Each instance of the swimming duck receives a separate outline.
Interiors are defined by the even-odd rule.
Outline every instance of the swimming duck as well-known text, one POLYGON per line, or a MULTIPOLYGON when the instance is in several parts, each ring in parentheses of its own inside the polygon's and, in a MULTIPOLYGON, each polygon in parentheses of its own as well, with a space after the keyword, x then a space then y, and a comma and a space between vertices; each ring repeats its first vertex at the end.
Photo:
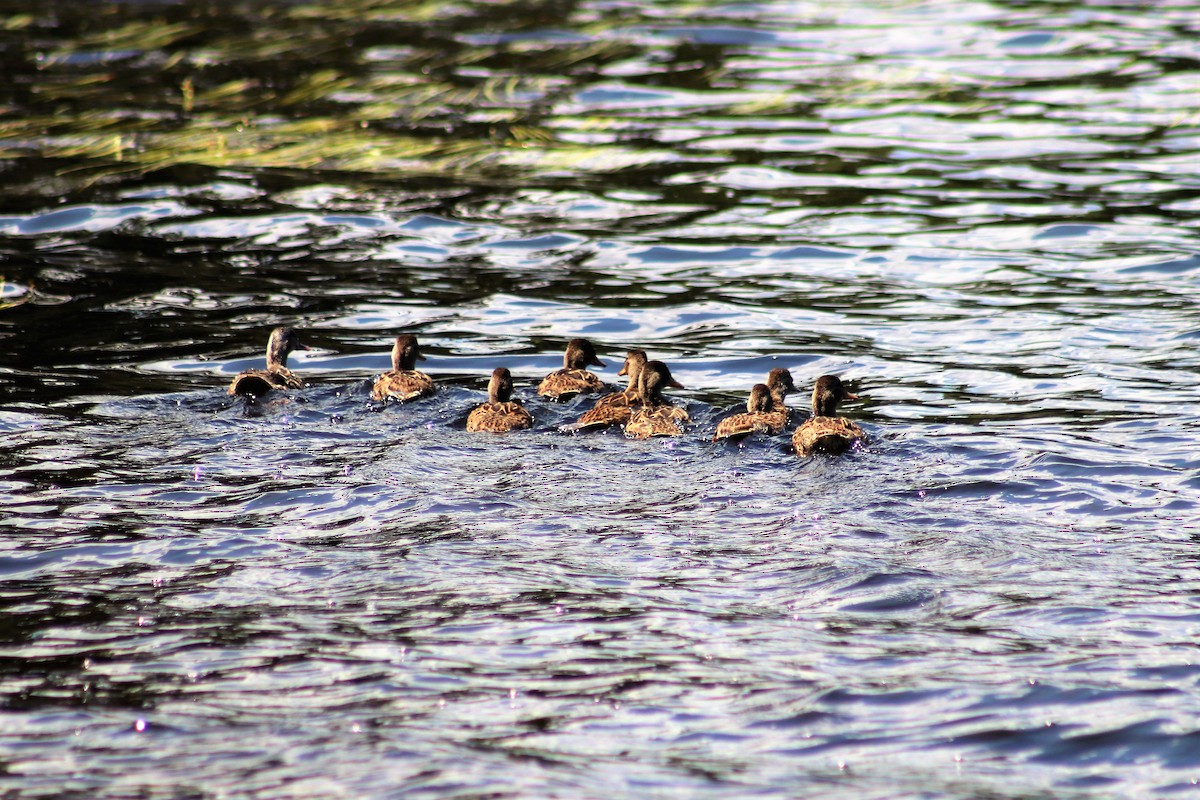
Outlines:
POLYGON ((776 435, 782 432, 787 424, 790 411, 785 404, 786 394, 797 391, 790 370, 776 367, 769 372, 766 384, 756 384, 752 389, 746 412, 733 415, 721 421, 713 437, 713 442, 726 438, 741 438, 756 432, 768 435, 776 435))
POLYGON ((774 412, 772 396, 768 385, 762 383, 753 385, 748 399, 746 412, 734 414, 720 421, 713 437, 713 441, 730 438, 742 438, 756 432, 774 435, 779 433, 786 422, 786 412, 774 412))
POLYGON ((489 400, 472 410, 467 419, 466 430, 472 432, 503 432, 516 429, 524 429, 532 426, 533 419, 529 412, 517 401, 511 400, 513 386, 510 371, 505 368, 497 368, 493 371, 488 388, 489 400))
POLYGON ((289 388, 294 389, 304 388, 306 382, 287 368, 287 357, 294 350, 309 350, 310 348, 300 342, 297 331, 290 327, 277 327, 270 332, 266 354, 266 369, 252 369, 243 371, 234 377, 228 389, 228 394, 255 397, 263 395, 275 389, 289 388))
POLYGON ((401 402, 433 394, 434 386, 432 379, 426 374, 416 370, 416 361, 426 359, 419 351, 416 335, 406 334, 395 338, 392 354, 392 369, 380 375, 373 385, 371 396, 373 400, 385 400, 390 397, 401 402))
POLYGON ((564 367, 547 375, 538 386, 537 393, 541 396, 560 401, 568 399, 576 394, 599 391, 605 385, 598 377, 585 368, 590 365, 601 367, 606 365, 598 359, 592 344, 587 339, 575 338, 568 343, 564 356, 564 367))
POLYGON ((618 372, 618 376, 628 376, 628 385, 625 390, 611 393, 600 397, 592 408, 583 414, 576 423, 566 427, 572 430, 580 430, 626 424, 630 418, 633 408, 640 404, 638 397, 638 379, 642 369, 648 359, 645 351, 638 349, 628 351, 622 369, 618 372))
POLYGON ((858 425, 845 418, 835 416, 838 404, 844 400, 858 400, 858 396, 849 392, 837 376, 825 375, 817 379, 812 397, 813 415, 798 427, 793 436, 793 447, 798 455, 806 456, 818 451, 835 454, 845 452, 856 442, 866 442, 866 434, 858 425))
POLYGON ((684 433, 680 424, 690 422, 690 418, 685 410, 671 404, 661 394, 663 387, 687 388, 673 378, 667 366, 662 361, 648 361, 642 368, 638 378, 638 400, 640 405, 633 410, 624 431, 628 438, 643 439, 655 436, 676 436, 684 433))

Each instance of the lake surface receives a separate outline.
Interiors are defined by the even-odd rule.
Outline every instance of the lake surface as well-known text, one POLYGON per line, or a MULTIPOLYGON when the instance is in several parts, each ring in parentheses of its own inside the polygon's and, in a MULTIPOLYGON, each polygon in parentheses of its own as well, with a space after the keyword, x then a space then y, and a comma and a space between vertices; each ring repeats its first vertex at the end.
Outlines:
POLYGON ((0 790, 6 797, 855 798, 1193 797, 1200 760, 1200 3, 1104 2, 426 3, 381 1, 37 4, 0 0, 0 746, 0 790), (591 402, 542 403, 533 390, 575 335, 596 343, 610 384, 630 347, 670 363, 694 423, 683 438, 643 441, 562 432, 591 402), (713 445, 712 430, 774 366, 790 367, 803 394, 824 373, 840 374, 862 399, 843 408, 872 438, 846 457, 797 458, 785 437, 713 445), (234 373, 260 364, 269 329, 294 324, 312 348, 290 361, 311 386, 256 404, 224 394, 234 373), (398 332, 418 334, 438 394, 412 405, 372 403, 368 394, 398 332), (495 366, 510 368, 536 427, 501 437, 466 434, 463 423, 495 366))

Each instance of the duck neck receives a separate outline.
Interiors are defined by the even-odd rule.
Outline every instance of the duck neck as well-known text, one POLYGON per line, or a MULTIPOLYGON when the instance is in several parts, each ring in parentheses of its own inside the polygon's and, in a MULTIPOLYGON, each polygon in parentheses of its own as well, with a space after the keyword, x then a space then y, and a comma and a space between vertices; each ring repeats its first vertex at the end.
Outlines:
POLYGON ((288 351, 278 344, 273 342, 268 347, 266 357, 267 369, 274 369, 279 368, 287 370, 287 365, 288 351))
POLYGON ((813 401, 813 412, 815 416, 825 416, 830 417, 835 416, 838 404, 838 398, 831 392, 824 392, 820 393, 814 392, 813 401))

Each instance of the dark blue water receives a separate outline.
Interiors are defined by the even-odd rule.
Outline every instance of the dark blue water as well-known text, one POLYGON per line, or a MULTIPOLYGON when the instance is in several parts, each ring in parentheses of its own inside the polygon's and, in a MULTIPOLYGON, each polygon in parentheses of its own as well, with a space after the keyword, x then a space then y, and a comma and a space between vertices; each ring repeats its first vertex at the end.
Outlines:
POLYGON ((15 797, 972 797, 1190 797, 1200 779, 1200 455, 1200 321, 1200 5, 1191 2, 670 4, 141 3, 44 9, 0 2, 0 181, 0 743, 0 786, 15 797), (595 342, 611 384, 628 348, 669 363, 694 424, 677 440, 562 432, 591 402, 545 403, 533 391, 575 335, 595 342), (785 437, 712 445, 713 428, 775 366, 788 367, 806 393, 819 374, 839 373, 862 398, 843 410, 870 433, 870 445, 843 457, 797 458, 785 437), (291 359, 310 387, 254 404, 224 394, 234 373, 260 364, 268 330, 294 324, 313 348, 291 359), (439 393, 420 403, 380 405, 368 397, 398 332, 418 334, 439 393), (504 437, 467 434, 464 421, 496 365, 510 368, 536 426, 504 437))

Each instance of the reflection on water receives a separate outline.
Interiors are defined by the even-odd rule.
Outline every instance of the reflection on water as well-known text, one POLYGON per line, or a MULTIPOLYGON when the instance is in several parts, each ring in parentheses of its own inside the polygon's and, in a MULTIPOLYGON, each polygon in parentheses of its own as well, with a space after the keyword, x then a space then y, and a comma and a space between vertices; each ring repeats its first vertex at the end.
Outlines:
POLYGON ((45 10, 1 1, 0 164, 0 564, 3 619, 0 761, 21 796, 833 796, 1174 796, 1200 780, 1197 673, 1197 322, 1200 54, 1195 3, 907 3, 423 5, 382 0, 277 4, 117 3, 45 10), (594 341, 613 385, 624 351, 637 346, 670 364, 695 425, 679 440, 561 433, 591 401, 545 404, 532 391, 574 335, 594 341), (805 390, 820 373, 842 374, 864 399, 844 409, 872 434, 872 446, 845 458, 797 459, 784 438, 712 445, 711 431, 774 366, 788 366, 805 390), (269 328, 296 324, 314 349, 290 360, 312 387, 251 405, 223 394, 232 374, 260 363, 269 328), (416 332, 440 391, 426 402, 380 406, 368 394, 398 331, 416 332), (510 368, 535 429, 502 437, 467 435, 463 426, 495 366, 510 368))

